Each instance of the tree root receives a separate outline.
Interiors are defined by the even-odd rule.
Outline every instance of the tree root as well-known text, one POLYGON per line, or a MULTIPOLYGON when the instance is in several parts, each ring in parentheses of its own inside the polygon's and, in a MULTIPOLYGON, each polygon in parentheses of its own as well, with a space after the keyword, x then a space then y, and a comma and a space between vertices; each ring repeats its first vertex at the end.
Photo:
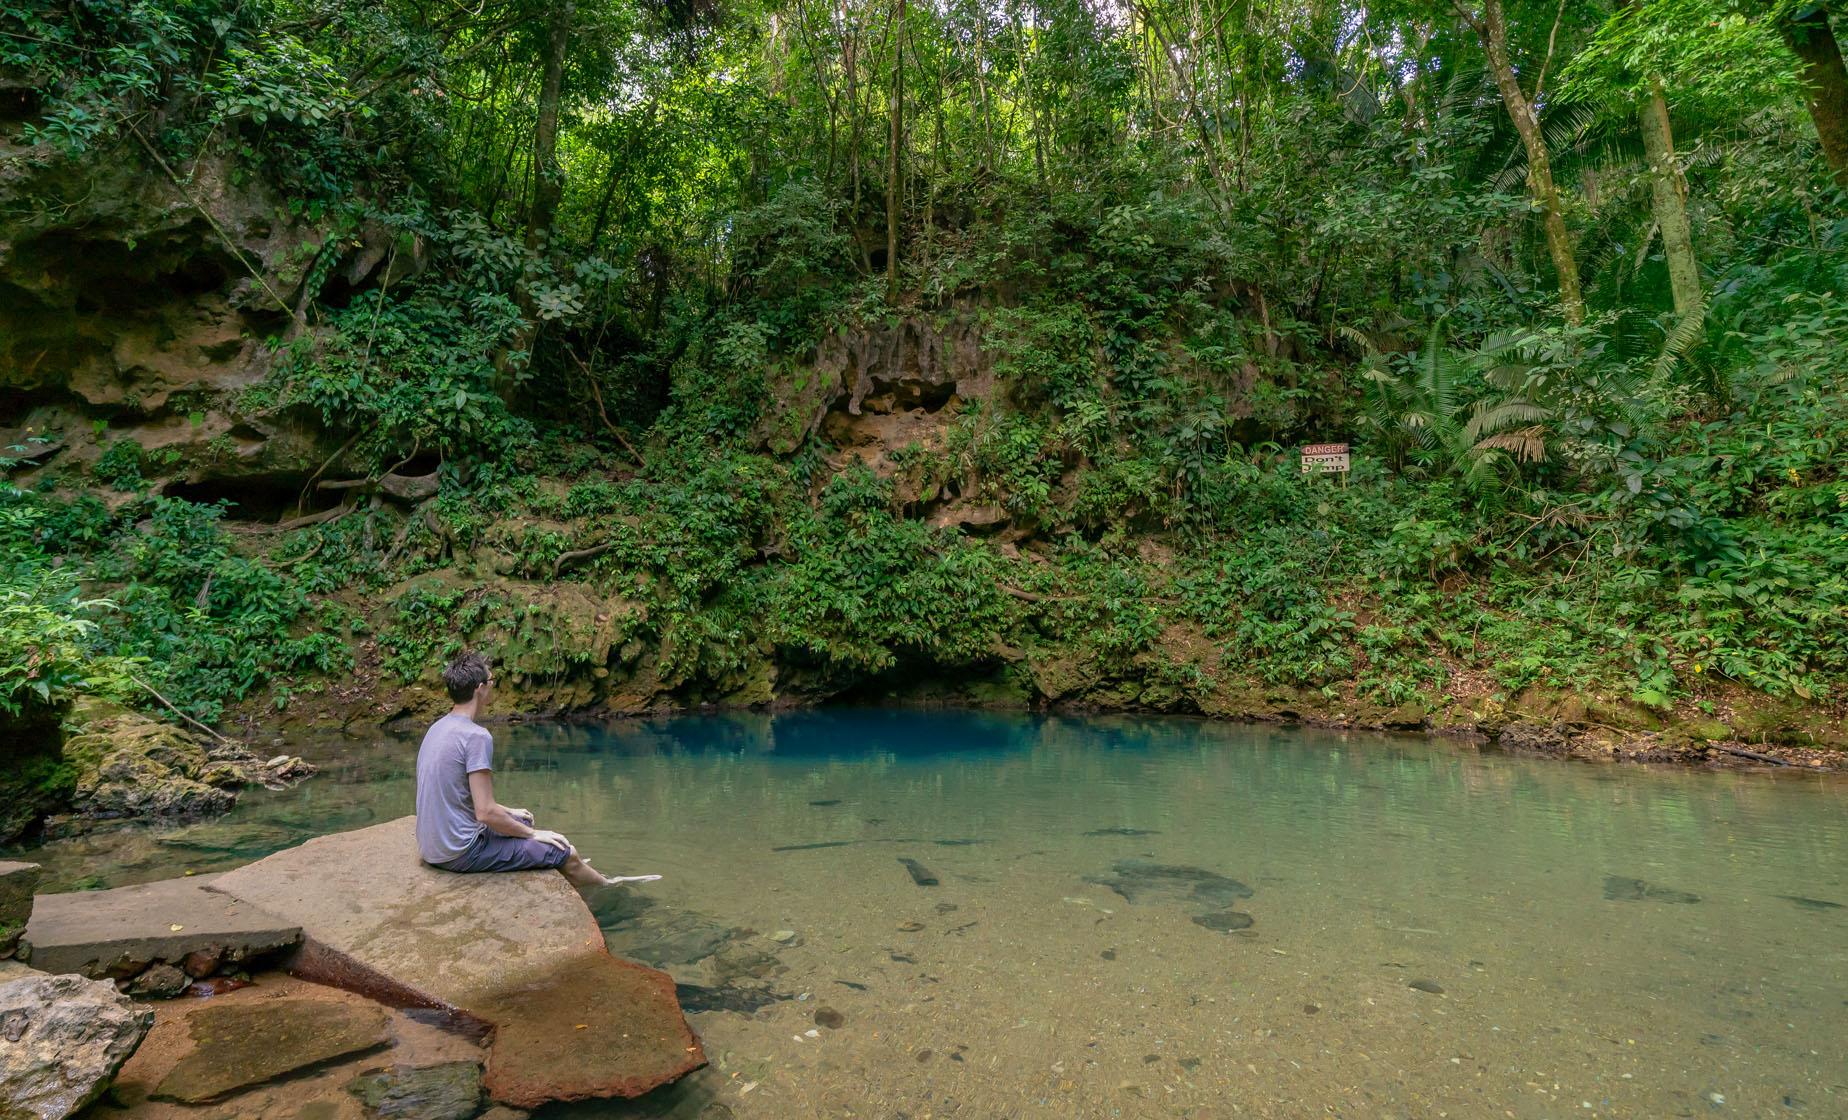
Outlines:
POLYGON ((333 522, 353 512, 357 507, 350 503, 345 503, 332 509, 288 520, 277 524, 274 528, 279 531, 288 531, 318 524, 333 522))
POLYGON ((1762 753, 1711 742, 1704 744, 1708 749, 1716 750, 1736 756, 1780 766, 1788 766, 1793 765, 1788 760, 1762 753))
POLYGON ((616 541, 607 541, 601 544, 560 554, 554 562, 551 575, 555 580, 567 566, 593 558, 611 550, 615 545, 616 541))
POLYGON ((1056 595, 1031 592, 1004 584, 997 584, 998 589, 1013 597, 1030 602, 1068 602, 1081 600, 1084 596, 1068 595, 1056 595))
POLYGON ((382 493, 406 502, 418 503, 436 496, 440 488, 439 472, 434 471, 425 475, 407 476, 389 473, 379 477, 320 481, 315 488, 325 491, 358 490, 365 493, 382 493))

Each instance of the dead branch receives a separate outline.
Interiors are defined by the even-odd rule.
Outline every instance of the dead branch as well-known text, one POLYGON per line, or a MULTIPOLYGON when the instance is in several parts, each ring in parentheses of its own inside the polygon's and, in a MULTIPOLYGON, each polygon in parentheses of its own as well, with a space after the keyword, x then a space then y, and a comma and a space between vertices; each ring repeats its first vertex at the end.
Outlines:
POLYGON ((599 416, 603 423, 638 465, 645 465, 642 457, 629 442, 621 431, 608 417, 600 391, 598 380, 585 362, 577 356, 574 350, 567 346, 565 351, 585 376, 590 386, 599 416))
POLYGON ((188 724, 222 744, 229 745, 237 745, 235 742, 189 716, 181 710, 151 685, 134 674, 127 674, 129 679, 151 694, 156 700, 188 724))
POLYGON ((1787 766, 1791 765, 1790 761, 1769 755, 1745 749, 1717 743, 1710 742, 1705 744, 1709 749, 1716 750, 1736 756, 1781 766, 1787 766))

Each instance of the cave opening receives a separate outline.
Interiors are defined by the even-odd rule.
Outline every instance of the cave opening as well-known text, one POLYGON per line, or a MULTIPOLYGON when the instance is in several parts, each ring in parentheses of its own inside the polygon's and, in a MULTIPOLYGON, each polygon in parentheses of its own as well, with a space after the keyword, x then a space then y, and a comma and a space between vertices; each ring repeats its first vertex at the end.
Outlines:
POLYGON ((226 502, 226 520, 275 524, 297 517, 333 509, 341 503, 342 494, 313 489, 303 494, 304 478, 293 473, 169 482, 162 490, 163 496, 203 504, 226 502))

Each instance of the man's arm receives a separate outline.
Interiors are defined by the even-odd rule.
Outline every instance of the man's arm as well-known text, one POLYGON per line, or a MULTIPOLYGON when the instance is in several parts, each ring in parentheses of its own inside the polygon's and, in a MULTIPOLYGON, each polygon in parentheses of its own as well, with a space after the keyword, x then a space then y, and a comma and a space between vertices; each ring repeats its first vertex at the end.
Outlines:
POLYGON ((538 839, 562 848, 569 846, 563 837, 554 832, 537 830, 531 826, 529 815, 524 819, 514 811, 500 805, 493 796, 492 770, 470 771, 468 778, 476 820, 487 829, 499 835, 520 839, 538 839))

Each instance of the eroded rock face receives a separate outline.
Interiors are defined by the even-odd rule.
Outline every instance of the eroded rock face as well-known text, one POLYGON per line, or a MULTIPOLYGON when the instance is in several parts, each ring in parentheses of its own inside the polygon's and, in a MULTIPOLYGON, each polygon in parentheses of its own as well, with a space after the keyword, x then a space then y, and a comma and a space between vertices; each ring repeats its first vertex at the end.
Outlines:
POLYGON ((58 1120, 71 1116, 100 1096, 154 1024, 154 1011, 136 1006, 109 983, 76 976, 31 975, 0 984, 0 1117, 58 1120))
POLYGON ((59 754, 59 721, 65 713, 30 706, 23 715, 7 721, 0 739, 0 843, 10 843, 24 833, 48 812, 55 810, 69 796, 70 778, 59 754))
POLYGON ((313 329, 295 315, 312 281, 319 298, 339 303, 386 279, 398 279, 424 264, 423 246, 376 226, 348 234, 296 216, 264 183, 237 176, 229 159, 206 158, 189 167, 184 190, 142 159, 69 157, 42 146, 0 155, 0 183, 19 204, 0 215, 0 442, 13 444, 35 435, 48 440, 31 464, 54 473, 96 460, 123 439, 160 454, 162 485, 254 488, 291 496, 338 445, 310 414, 264 402, 243 393, 269 376, 277 353, 265 340, 313 329))
POLYGON ((63 750, 65 759, 79 770, 73 808, 81 816, 105 819, 142 816, 184 816, 223 812, 235 802, 235 794, 197 780, 208 764, 205 749, 198 740, 176 728, 124 710, 93 707, 79 713, 75 720, 84 730, 66 739, 63 750))

